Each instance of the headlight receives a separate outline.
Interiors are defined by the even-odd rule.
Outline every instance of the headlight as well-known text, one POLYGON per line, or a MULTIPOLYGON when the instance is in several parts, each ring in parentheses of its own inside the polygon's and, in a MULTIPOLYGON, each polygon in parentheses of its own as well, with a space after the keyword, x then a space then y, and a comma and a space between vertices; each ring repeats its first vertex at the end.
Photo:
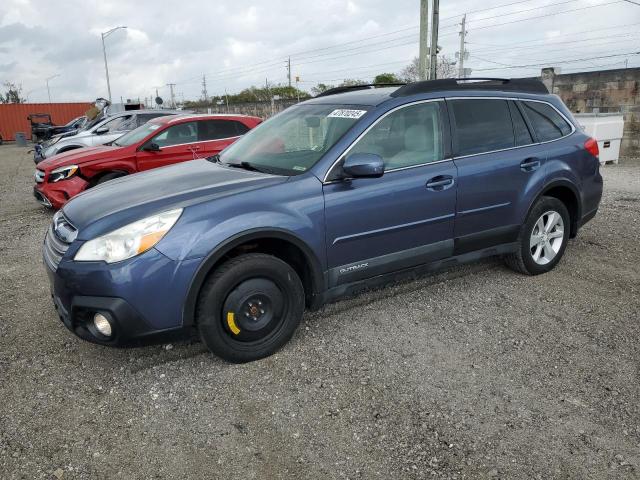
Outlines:
POLYGON ((181 215, 183 209, 179 208, 148 217, 125 226, 102 236, 86 242, 73 258, 77 261, 103 261, 107 263, 112 263, 128 259, 144 252, 156 245, 173 226, 181 215))
POLYGON ((54 169, 51 173, 49 177, 49 182, 58 182, 58 181, 70 178, 75 175, 78 171, 78 165, 70 165, 54 169))

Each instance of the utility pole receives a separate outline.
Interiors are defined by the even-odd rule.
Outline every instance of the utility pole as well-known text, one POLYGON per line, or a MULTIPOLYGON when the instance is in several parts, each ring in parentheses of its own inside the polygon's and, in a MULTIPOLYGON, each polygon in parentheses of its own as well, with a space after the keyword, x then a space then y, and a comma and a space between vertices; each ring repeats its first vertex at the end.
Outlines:
POLYGON ((458 78, 465 78, 465 74, 464 63, 466 53, 465 46, 465 37, 467 32, 465 27, 466 23, 466 14, 462 16, 461 31, 459 32, 460 38, 460 49, 458 53, 459 55, 459 67, 458 78))
POLYGON ((208 95, 206 81, 206 77, 207 76, 203 75, 202 84, 203 89, 202 90, 203 99, 206 103, 208 100, 208 95))
POLYGON ((174 91, 174 87, 177 85, 174 83, 170 83, 166 85, 169 86, 170 90, 171 103, 171 107, 175 109, 176 107, 174 91))
POLYGON ((430 70, 429 79, 434 81, 437 77, 437 65, 438 43, 439 17, 439 0, 433 0, 432 9, 431 35, 430 58, 430 70))
POLYGON ((290 89, 292 85, 291 78, 291 60, 290 56, 288 58, 287 67, 288 83, 290 89))
POLYGON ((419 66, 418 71, 420 80, 426 80, 428 68, 427 69, 428 57, 428 23, 429 19, 428 12, 428 0, 421 0, 420 11, 420 29, 419 52, 419 66))

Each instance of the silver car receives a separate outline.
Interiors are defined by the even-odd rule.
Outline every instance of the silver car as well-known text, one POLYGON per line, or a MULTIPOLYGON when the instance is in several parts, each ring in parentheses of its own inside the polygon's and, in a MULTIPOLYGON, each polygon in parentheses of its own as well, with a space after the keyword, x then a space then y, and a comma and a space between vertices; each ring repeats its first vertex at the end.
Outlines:
POLYGON ((120 112, 108 116, 85 129, 79 131, 75 134, 70 136, 64 134, 53 137, 34 151, 34 161, 37 163, 56 154, 79 148, 95 146, 107 144, 115 140, 124 134, 144 124, 153 118, 169 115, 184 114, 184 111, 168 110, 134 110, 120 112))

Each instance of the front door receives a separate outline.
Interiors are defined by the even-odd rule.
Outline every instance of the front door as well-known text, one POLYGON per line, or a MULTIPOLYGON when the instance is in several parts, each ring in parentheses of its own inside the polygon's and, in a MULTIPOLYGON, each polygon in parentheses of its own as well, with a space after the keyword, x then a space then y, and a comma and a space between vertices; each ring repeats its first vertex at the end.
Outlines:
POLYGON ((340 161, 334 168, 324 186, 327 254, 331 287, 449 257, 453 251, 453 231, 456 200, 457 170, 448 153, 447 121, 443 101, 427 101, 401 107, 382 117, 346 152, 345 157, 353 153, 373 153, 381 156, 385 164, 385 173, 381 178, 339 179, 340 161))
POLYGON ((143 148, 137 152, 138 171, 142 171, 203 157, 200 152, 201 147, 198 143, 197 130, 197 122, 193 121, 191 122, 185 122, 172 125, 162 131, 146 142, 146 145, 153 143, 159 147, 159 151, 148 151, 143 148))

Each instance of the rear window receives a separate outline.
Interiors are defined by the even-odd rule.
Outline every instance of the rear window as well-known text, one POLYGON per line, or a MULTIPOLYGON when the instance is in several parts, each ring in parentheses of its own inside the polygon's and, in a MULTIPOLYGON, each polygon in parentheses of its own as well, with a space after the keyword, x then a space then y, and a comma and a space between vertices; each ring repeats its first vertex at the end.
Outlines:
POLYGON ((523 101, 521 103, 526 114, 538 138, 541 142, 554 140, 570 134, 572 129, 570 124, 549 104, 538 102, 523 101))
POLYGON ((513 127, 507 101, 503 100, 483 99, 450 100, 455 121, 457 138, 457 155, 460 156, 477 154, 514 147, 515 143, 513 127))

